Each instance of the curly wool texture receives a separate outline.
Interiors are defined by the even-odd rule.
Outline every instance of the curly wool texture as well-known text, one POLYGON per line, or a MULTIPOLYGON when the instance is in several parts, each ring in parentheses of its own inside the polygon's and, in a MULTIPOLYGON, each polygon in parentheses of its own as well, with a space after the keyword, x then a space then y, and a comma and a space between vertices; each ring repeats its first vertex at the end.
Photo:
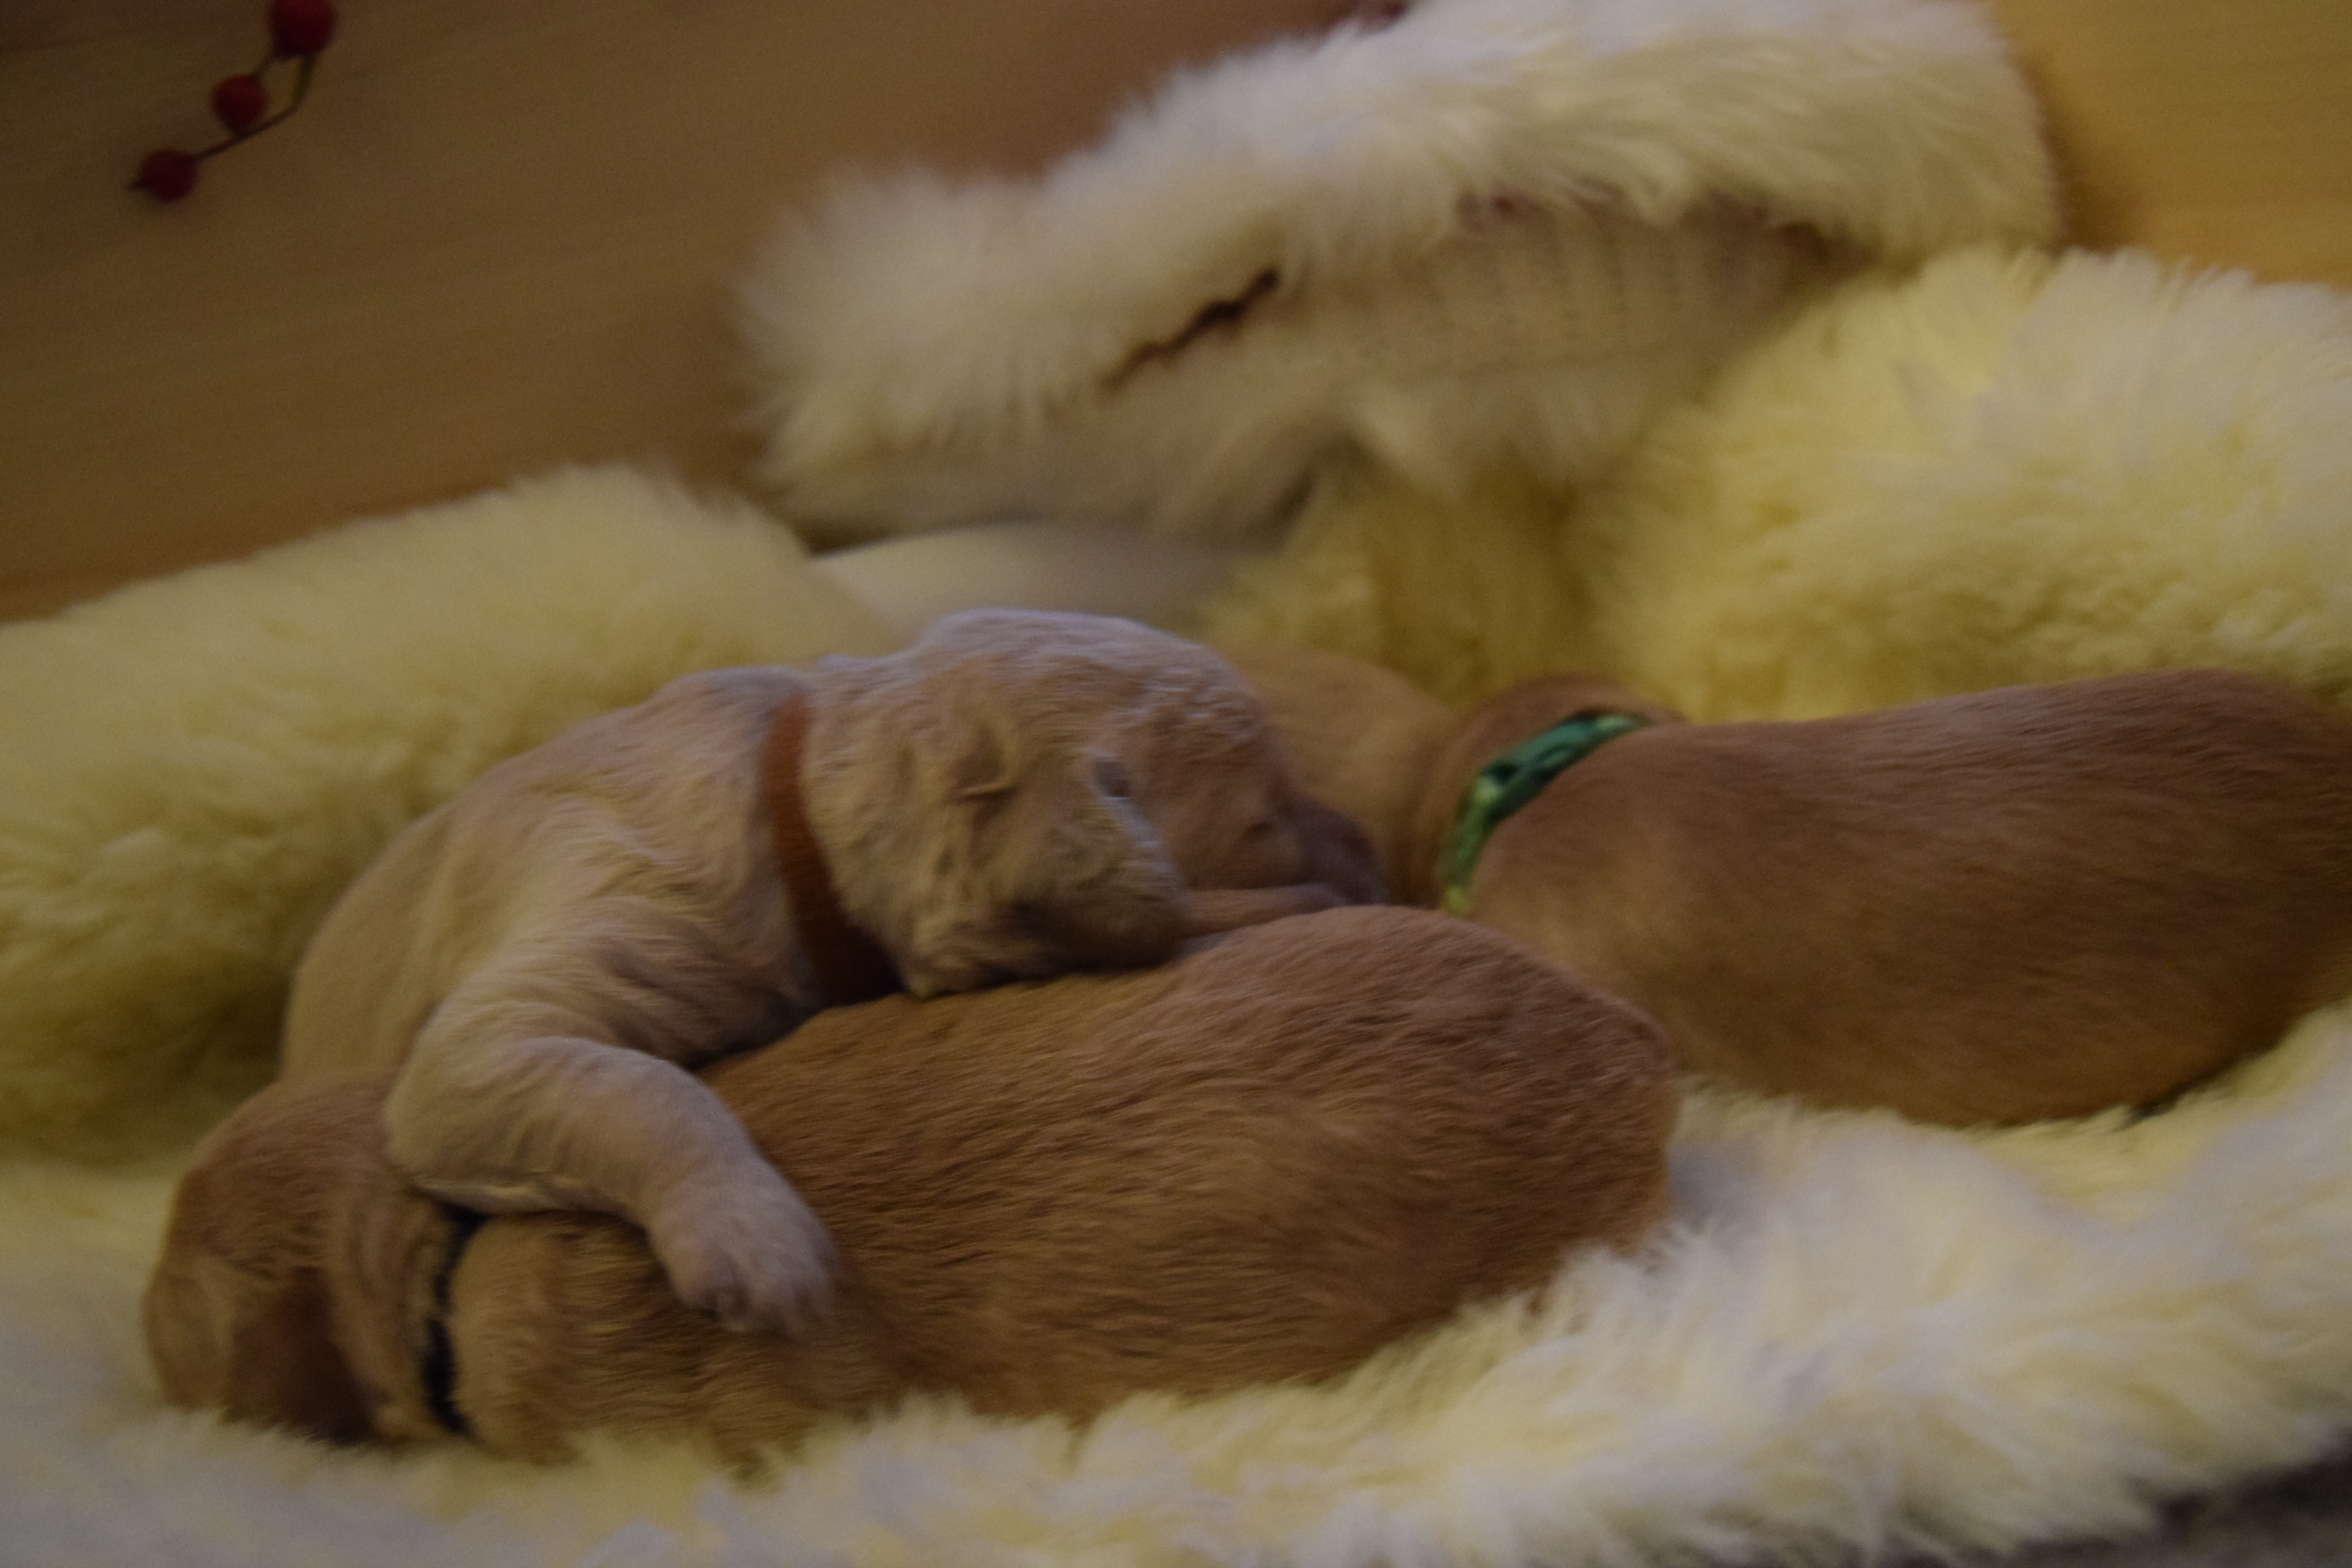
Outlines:
POLYGON ((1136 1568, 1279 1563, 1358 1568, 1408 1562, 1478 1568, 1690 1560, 1771 1561, 1979 1547, 2147 1528, 2161 1497, 2321 1456, 2352 1422, 2352 1341, 2333 1329, 2351 1310, 2352 1028, 2339 1013, 2314 1018, 2281 1050, 2160 1117, 2045 1126, 1975 1138, 1858 1115, 1702 1097, 1689 1104, 1676 1149, 1677 1225, 1643 1262, 1594 1258, 1567 1268, 1547 1301, 1486 1307, 1327 1387, 1265 1389, 1195 1405, 1140 1397, 1077 1434, 1055 1422, 991 1422, 936 1403, 823 1435, 765 1480, 724 1482, 683 1446, 594 1444, 576 1465, 532 1469, 452 1446, 395 1453, 341 1451, 157 1408, 131 1312, 163 1214, 163 1177, 19 1171, 0 1183, 0 1345, 15 1394, 0 1419, 0 1507, 15 1563, 157 1562, 404 1568, 406 1563, 980 1565, 1074 1561, 1136 1568))
POLYGON ((496 762, 698 668, 884 649, 888 640, 863 605, 809 567, 795 538, 748 507, 704 502, 657 479, 614 468, 568 472, 127 589, 51 619, 0 626, 0 1147, 90 1153, 184 1136, 271 1073, 283 988, 302 944, 333 897, 394 832, 496 762))
POLYGON ((1554 481, 1585 477, 1623 448, 1650 414, 1836 269, 1861 258, 1901 264, 1973 240, 2041 241, 2055 232, 2053 183, 2031 98, 1997 37, 1970 5, 1936 0, 1428 0, 1391 24, 1268 47, 1177 79, 1093 146, 1034 180, 950 185, 923 175, 847 184, 816 211, 788 223, 743 289, 770 482, 796 517, 864 533, 906 531, 1041 508, 1229 535, 1281 521, 1314 474, 1353 453, 1444 485, 1507 458, 1554 481))
MULTIPOLYGON (((824 1436, 761 1482, 725 1481, 686 1449, 598 1447, 577 1467, 523 1470, 460 1449, 341 1453, 159 1409, 134 1327, 167 1179, 22 1164, 0 1173, 0 1507, 9 1555, 27 1563, 1598 1563, 1950 1550, 2146 1528, 2158 1500, 2319 1457, 2351 1431, 2352 1027, 2340 1011, 2310 1020, 2277 1051, 2161 1115, 2032 1128, 1985 1138, 1713 1098, 1693 1100, 1676 1145, 1678 1225, 1651 1258, 1575 1268, 1546 1303, 1480 1311, 1328 1388, 1265 1390, 1195 1406, 1136 1400, 1081 1434, 929 1405, 824 1436)), ((1592 469, 1565 500, 1542 472, 1416 470, 1454 488, 1432 496, 1357 453, 1315 469, 1308 515, 1206 618, 1233 636, 1321 642, 1390 661, 1458 696, 1561 664, 1601 668, 1704 715, 1822 711, 1969 685, 2157 662, 2221 661, 2344 693, 2346 328, 2340 295, 2173 274, 2140 258, 2049 259, 1992 249, 1848 285, 1740 357, 1699 400, 1637 430, 1615 476, 1592 469)), ((685 657, 746 584, 799 582, 773 541, 746 555, 698 526, 619 550, 595 527, 551 523, 511 556, 569 584, 507 621, 458 614, 498 574, 386 561, 376 596, 339 597, 321 634, 256 642, 280 596, 215 579, 217 614, 143 643, 131 616, 26 643, 70 677, 38 767, 0 752, 9 797, 31 786, 59 820, 161 779, 194 823, 192 881, 169 859, 101 885, 73 881, 153 818, 105 807, 73 832, 21 833, 0 896, 68 885, 98 963, 50 996, 35 970, 0 970, 8 1071, 68 1085, 64 1030, 100 1019, 91 1069, 125 1082, 145 1010, 167 1023, 222 991, 199 945, 247 899, 278 910, 225 950, 257 986, 320 889, 402 816, 576 700, 572 658, 616 672, 597 702, 643 695, 609 633, 685 657), (218 683, 231 712, 318 690, 335 768, 386 758, 350 795, 292 792, 345 815, 332 842, 218 870, 257 815, 212 805, 248 798, 275 746, 218 751, 215 773, 163 772, 126 732, 183 724, 218 683), (316 675, 303 657, 381 612, 381 679, 316 675), (475 715, 471 762, 417 727, 445 701, 475 715), (397 625, 478 628, 420 666, 397 625), (110 935, 143 900, 173 912, 144 937, 110 935), (247 654, 207 677, 214 637, 247 654)), ((1825 81, 1897 78, 1856 124, 2012 128, 1954 144, 1993 179, 1903 177, 1923 209, 1955 200, 1944 226, 1836 231, 1892 254, 2040 233, 2042 167, 2013 78, 1967 12, 1935 4, 1600 0, 1576 7, 1435 0, 1430 16, 1573 11, 1598 38, 1651 43, 1689 16, 1688 49, 1638 54, 1675 110, 1732 109, 1822 58, 1769 34, 1833 21, 1856 39, 1931 16, 1980 68, 1925 96, 1894 42, 1825 81), (1709 19, 1742 19, 1752 73, 1676 100, 1674 73, 1709 68, 1709 19), (2005 218, 1978 195, 2041 191, 2005 218)), ((879 354, 869 368, 919 436, 955 436, 966 407, 1049 409, 1054 389, 1249 283, 1262 249, 1168 246, 1137 203, 1025 293, 1026 258, 975 271, 1020 342, 1060 300, 1114 309, 1034 339, 1036 359, 879 354)), ((1758 161, 1795 147, 1822 185, 1886 166, 1786 120, 1745 131, 1758 161)), ((1301 178, 1236 215, 1382 211, 1356 188, 1301 178)), ((1366 115, 1357 170, 1425 156, 1402 120, 1366 115)), ((834 429, 856 458, 899 437, 853 396, 834 429)), ((1507 153, 1542 126, 1504 101, 1466 116, 1507 153)), ((1475 90, 1508 75, 1505 48, 1444 57, 1475 90)), ((1622 143, 1633 166, 1677 167, 1654 125, 1622 143)), ((960 284, 903 341, 973 319, 960 284)), ((161 1050, 249 1036, 209 1026, 152 1034, 161 1050)), ((1451 176, 1402 189, 1426 212, 1455 213, 1451 176)), ((908 250, 907 273, 929 287, 950 252, 908 250)))
POLYGON ((2272 675, 2340 699, 2352 697, 2352 300, 2332 289, 2169 267, 2142 254, 2046 256, 1974 247, 1906 276, 1851 281, 1732 363, 1702 397, 1660 418, 1610 479, 1569 497, 1496 476, 1465 502, 1361 478, 1334 482, 1273 559, 1248 566, 1203 612, 1200 625, 1220 640, 1313 643, 1389 663, 1456 700, 1550 669, 1599 669, 1701 719, 1820 716, 1994 686, 2146 668, 2211 665, 2272 675))
POLYGON ((2213 665, 2273 675, 2340 700, 2352 698, 2352 298, 2319 285, 2258 285, 2241 274, 2200 274, 2140 255, 2042 257, 1974 251, 1939 260, 1912 283, 1856 286, 1758 351, 1699 405, 1664 422, 1590 515, 1596 643, 1640 683, 1710 717, 1767 711, 1795 716, 1884 705, 1943 692, 2159 666, 2213 665))
MULTIPOLYGON (((2352 1429, 2352 1029, 2340 1011, 2312 1019, 2277 1051, 2168 1111, 1968 1137, 1894 1121, 1699 1097, 1676 1139, 1676 1226, 1646 1261, 1577 1265, 1545 1304, 1483 1310, 1328 1388, 1265 1390, 1197 1405, 1132 1401, 1082 1434, 928 1405, 824 1436, 761 1482, 724 1482, 688 1449, 598 1447, 577 1467, 529 1471, 456 1449, 342 1454, 159 1409, 135 1333, 135 1300, 162 1215, 165 1179, 24 1166, 0 1176, 0 1349, 16 1393, 0 1422, 0 1515, 25 1562, 725 1563, 743 1562, 1461 1564, 1464 1568, 1986 1547, 2147 1528, 2160 1500, 2320 1457, 2352 1429)), ((1823 703, 1918 683, 1914 646, 1940 649, 1938 671, 2006 669, 2022 647, 2056 666, 2107 649, 2250 658, 2305 643, 2324 672, 2335 620, 2315 612, 2243 643, 2166 641, 2232 633, 2226 596, 2328 604, 2328 557, 2265 552, 2341 540, 2342 300, 2326 292, 2183 279, 2138 258, 2014 258, 1955 256, 1906 282, 1862 282, 1735 368, 1712 397, 1663 426, 1615 489, 1567 516, 1498 481, 1501 511, 1444 513, 1457 531, 1412 534, 1410 499, 1382 492, 1382 533, 1358 533, 1336 493, 1318 547, 1265 564, 1253 590, 1310 626, 1482 681, 1513 660, 1580 659, 1601 640, 1579 595, 1621 607, 1609 631, 1723 708, 1790 700, 1784 668, 1827 669, 1823 703), (1968 537, 2049 493, 2074 498, 2026 537, 2046 579, 2074 589, 2023 597, 2037 635, 1972 641, 1965 620, 1915 629, 1902 592, 1997 604, 2018 580, 2013 557, 1972 578, 1968 537), (1854 583, 1838 641, 1815 650, 1822 576, 1854 583), (1765 574, 1728 547, 1778 539, 1785 567, 1765 574), (2243 556, 2257 580, 2206 584, 2216 556, 2243 556), (2170 595, 2110 597, 2110 581, 2171 582, 2170 595), (1939 580, 1915 579, 1919 542, 1941 541, 1939 580), (1761 445, 1749 460, 1710 459, 1736 431, 1761 445), (1812 556, 1808 517, 1848 520, 1812 556), (2145 610, 2176 602, 2210 609, 2175 622, 2145 610), (1785 466, 1760 459, 1802 436, 1785 466), (2038 301, 2054 319, 2020 332, 2038 301)), ((545 668, 484 632, 448 661, 467 706, 505 700, 494 669, 545 668)), ((652 600, 632 635, 661 647, 700 634, 708 607, 675 595, 652 600)), ((742 574, 725 530, 669 534, 672 571, 742 574)), ((343 725, 398 714, 405 651, 343 725)), ((271 645, 288 690, 313 686, 296 655, 333 646, 323 637, 271 645)), ((580 646, 537 616, 499 621, 523 644, 580 646)), ((276 623, 278 589, 256 589, 236 620, 276 623)), ((408 566, 446 595, 474 591, 418 561, 408 566)), ((134 672, 152 684, 172 670, 151 648, 134 672)), ((596 626, 601 598, 565 610, 596 626)))

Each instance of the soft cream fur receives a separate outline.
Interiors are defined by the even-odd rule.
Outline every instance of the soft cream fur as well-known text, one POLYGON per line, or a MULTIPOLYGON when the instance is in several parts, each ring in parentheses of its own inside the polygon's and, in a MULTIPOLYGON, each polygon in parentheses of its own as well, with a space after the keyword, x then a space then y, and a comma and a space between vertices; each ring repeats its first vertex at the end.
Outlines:
POLYGON ((1591 477, 1623 450, 1651 416, 1835 268, 1860 258, 1904 264, 1971 240, 2046 240, 2055 228, 2053 183, 2025 86, 1973 7, 1941 0, 1423 0, 1393 22, 1271 47, 1176 79, 1092 147, 1034 180, 947 184, 919 175, 847 184, 816 213, 793 218, 744 288, 772 480, 795 515, 835 528, 894 531, 1040 508, 1228 532, 1285 519, 1308 483, 1354 458, 1441 488, 1511 463, 1555 483, 1591 477))
MULTIPOLYGON (((1444 847, 1470 783, 1496 757, 1570 715, 1594 710, 1641 714, 1654 724, 1602 744, 1494 828, 1467 885, 1468 911, 1656 1016, 1689 1069, 1744 1089, 1961 1125, 2028 1121, 2157 1102, 2276 1041, 2296 1017, 2352 990, 2352 717, 2281 684, 2222 671, 2158 672, 2011 689, 1814 721, 1694 725, 1605 681, 1562 676, 1516 685, 1457 722, 1428 702, 1400 701, 1390 672, 1357 665, 1353 686, 1335 655, 1287 665, 1264 652, 1245 663, 1278 714, 1312 705, 1323 724, 1374 737, 1339 763, 1352 775, 1375 753, 1418 769, 1382 827, 1400 890, 1433 903, 1442 889, 1444 847)), ((1311 767, 1332 763, 1310 740, 1297 749, 1311 767)))
POLYGON ((388 1081, 370 1076, 273 1087, 210 1137, 184 1184, 145 1312, 165 1392, 173 1400, 337 1438, 445 1436, 424 1394, 421 1364, 445 1272, 456 1407, 486 1447, 530 1458, 563 1458, 592 1433, 698 1433, 736 1460, 796 1443, 821 1415, 876 1413, 916 1393, 956 1395, 992 1414, 1089 1415, 1141 1390, 1205 1396, 1254 1384, 1330 1378, 1395 1339, 1435 1326, 1466 1299, 1535 1289, 1578 1247, 1637 1243, 1666 1211, 1666 1143, 1678 1096, 1655 1026, 1486 930, 1413 911, 1366 909, 1285 921, 1236 934, 1158 971, 1008 988, 919 1005, 903 997, 823 1015, 778 1045, 713 1068, 709 1084, 814 1206, 843 1252, 839 1293, 793 1336, 732 1334, 678 1304, 634 1227, 586 1217, 494 1220, 468 1243, 453 1272, 447 1213, 399 1181, 379 1125, 388 1081))
POLYGON ((1246 569, 1198 623, 1215 641, 1312 643, 1394 667, 1452 702, 1561 668, 1599 670, 1701 720, 1812 717, 1998 686, 2149 668, 2214 666, 2269 675, 2343 700, 2352 690, 2352 300, 2336 290, 2172 268, 2141 254, 2039 256, 1979 247, 1936 259, 1914 276, 1849 283, 1736 361, 1700 399, 1657 422, 1610 481, 1563 496, 1498 473, 1458 500, 1361 477, 1329 488, 1275 559, 1246 569))
MULTIPOLYGON (((2152 1528, 2165 1501, 2327 1455, 2352 1431, 2352 1031, 2329 1012, 2165 1113, 1971 1134, 1703 1095, 1685 1104, 1675 1152, 1680 1222, 1648 1268, 1586 1263, 1536 1312, 1484 1312, 1334 1384, 1119 1405, 1084 1435, 931 1403, 819 1435, 770 1485, 722 1486, 690 1447, 593 1442, 572 1467, 523 1468, 451 1449, 364 1457, 161 1410, 137 1332, 136 1299, 161 1231, 170 1177, 35 1163, 0 1171, 0 1513, 9 1553, 31 1564, 191 1561, 403 1568, 414 1563, 1320 1563, 1881 1560, 2152 1528)), ((2015 255, 1998 247, 1853 283, 1764 337, 1692 403, 1633 433, 1624 469, 1564 495, 1520 472, 1453 472, 1433 446, 1437 494, 1355 460, 1318 477, 1302 525, 1207 619, 1227 636, 1325 645, 1387 662, 1455 701, 1550 668, 1601 668, 1701 718, 1804 717, 1984 687, 2171 664, 2245 668, 2332 694, 2352 689, 2344 497, 2352 493, 2352 336, 2339 293, 2177 272, 2143 257, 2015 255)), ((394 828, 504 755, 693 667, 847 651, 872 628, 765 523, 734 526, 628 475, 505 491, 352 544, 156 585, 121 613, 2 633, 0 1099, 8 1127, 77 1152, 121 1142, 134 1116, 191 1124, 209 1112, 183 1063, 228 1061, 231 1084, 265 1071, 274 1001, 305 923, 394 828)), ((1620 144, 1631 163, 1680 168, 1675 127, 1733 102, 1677 86, 1738 46, 1752 104, 1790 108, 1738 149, 1774 182, 1839 181, 1916 106, 2033 152, 2021 100, 1964 72, 1948 99, 1890 49, 1809 78, 1805 20, 1834 8, 1753 4, 1752 29, 1640 56, 1658 115, 1620 144), (1855 94, 1866 136, 1804 142, 1814 79, 1855 94)), ((1498 89, 1490 121, 1362 114, 1309 139, 1280 207, 1379 219, 1389 156, 1433 160, 1487 123, 1507 150, 1543 122, 1498 89)), ((1103 279, 1185 258, 1160 235, 1092 242, 1032 297, 1002 277, 1018 342, 1103 279)), ((1984 232, 1969 171, 2027 168, 1964 137, 1946 174, 1874 187, 1960 219, 1917 251, 1984 232)), ((1217 448, 1172 443, 1174 468, 1137 466, 1140 493, 1218 494, 1217 448)), ((1450 380, 1385 430, 1444 432, 1498 408, 1450 380)), ((1561 5, 1673 29, 1732 9, 1697 0, 1561 5)), ((1180 267, 1147 332, 1180 332, 1202 304, 1200 277, 1180 267)), ((893 384, 919 411, 960 342, 935 339, 893 384)), ((1451 57, 1497 89, 1512 77, 1501 48, 1451 57)), ((977 335, 974 374, 1016 371, 977 335)), ((1242 428, 1252 452, 1287 438, 1264 421, 1242 428)))
POLYGON ((497 763, 695 668, 884 650, 890 639, 862 604, 815 572, 793 534, 740 503, 698 499, 654 476, 607 468, 566 472, 129 589, 50 619, 0 627, 0 1147, 94 1152, 181 1142, 270 1075, 288 975, 328 905, 397 830, 497 763))
POLYGON ((593 720, 501 766, 400 834, 331 911, 294 977, 282 1063, 289 1079, 398 1068, 385 1109, 391 1159, 430 1193, 488 1213, 579 1207, 622 1215, 645 1227, 681 1300, 741 1328, 792 1329, 828 1282, 824 1229, 691 1069, 791 1029, 827 1003, 779 866, 769 791, 793 789, 844 909, 918 995, 1169 957, 1186 938, 1383 893, 1372 850, 1350 822, 1300 792, 1254 693, 1214 652, 1129 622, 1097 616, 989 611, 950 616, 898 655, 713 671, 680 679, 643 704, 593 720), (782 702, 803 702, 809 716, 796 775, 772 781, 764 769, 768 732, 782 702))
POLYGON ((522 1468, 446 1446, 387 1456, 325 1452, 310 1442, 160 1409, 136 1312, 172 1191, 169 1177, 35 1168, 0 1174, 0 1345, 13 1381, 0 1416, 0 1507, 12 1552, 27 1564, 216 1561, 293 1568, 615 1562, 711 1568, 754 1561, 1006 1565, 1074 1557, 1130 1566, 1308 1562, 1358 1568, 1416 1558, 1468 1568, 1617 1559, 1636 1552, 1736 1563, 2013 1545, 2065 1534, 2147 1531, 2164 1498, 2325 1455, 2352 1420, 2352 1350, 2328 1325, 2351 1309, 2352 1029, 2330 1014, 2226 1082, 2163 1114, 1965 1136, 1863 1116, 1701 1097, 1686 1103, 1675 1145, 1677 1222, 1643 1268, 1593 1258, 1566 1270, 1540 1310, 1486 1310, 1332 1384, 1248 1390, 1190 1405, 1146 1395, 1120 1404, 1076 1437, 1059 1420, 1003 1420, 929 1399, 866 1423, 821 1427, 791 1467, 758 1485, 720 1485, 694 1445, 592 1440, 570 1467, 522 1468))

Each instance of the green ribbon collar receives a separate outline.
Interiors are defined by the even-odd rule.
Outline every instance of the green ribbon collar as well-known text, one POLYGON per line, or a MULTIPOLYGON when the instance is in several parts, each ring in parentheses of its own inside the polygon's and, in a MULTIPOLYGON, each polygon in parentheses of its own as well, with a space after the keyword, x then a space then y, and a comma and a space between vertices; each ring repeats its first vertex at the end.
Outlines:
POLYGON ((1505 820, 1541 793, 1561 773, 1612 739, 1647 726, 1649 720, 1634 714, 1597 710, 1580 710, 1507 752, 1483 769, 1465 792, 1444 856, 1444 908, 1457 916, 1469 913, 1468 885, 1487 840, 1505 820))

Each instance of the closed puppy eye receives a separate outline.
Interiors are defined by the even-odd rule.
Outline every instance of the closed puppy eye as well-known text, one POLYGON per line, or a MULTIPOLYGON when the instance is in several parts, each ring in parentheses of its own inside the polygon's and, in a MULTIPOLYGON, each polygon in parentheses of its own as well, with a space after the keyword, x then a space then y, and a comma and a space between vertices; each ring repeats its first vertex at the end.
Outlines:
POLYGON ((1131 783, 1126 768, 1114 758, 1098 757, 1093 760, 1092 772, 1094 786, 1104 796, 1116 799, 1127 799, 1131 793, 1131 783))

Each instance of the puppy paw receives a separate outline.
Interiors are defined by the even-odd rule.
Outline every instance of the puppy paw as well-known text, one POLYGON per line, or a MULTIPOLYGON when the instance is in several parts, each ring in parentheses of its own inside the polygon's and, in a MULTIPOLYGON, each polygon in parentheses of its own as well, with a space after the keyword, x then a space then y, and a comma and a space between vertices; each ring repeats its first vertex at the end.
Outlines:
POLYGON ((650 1216, 646 1226, 652 1247, 679 1300, 739 1331, 795 1332, 805 1328, 829 1294, 834 1250, 822 1224, 786 1184, 771 1173, 768 1182, 739 1180, 678 1195, 650 1216))

